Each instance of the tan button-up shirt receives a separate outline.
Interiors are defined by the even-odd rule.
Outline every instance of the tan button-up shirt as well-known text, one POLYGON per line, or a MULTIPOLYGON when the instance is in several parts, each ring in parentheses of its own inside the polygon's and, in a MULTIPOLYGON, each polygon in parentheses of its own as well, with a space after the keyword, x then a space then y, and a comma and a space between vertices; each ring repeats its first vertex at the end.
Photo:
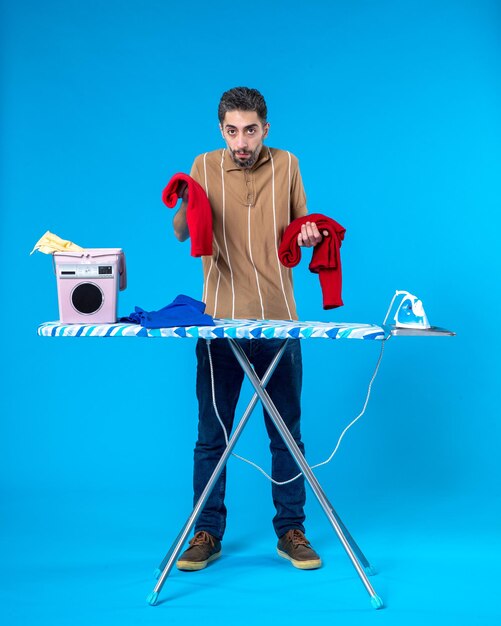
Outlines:
POLYGON ((206 312, 214 317, 224 318, 279 319, 297 319, 291 270, 282 266, 278 258, 278 248, 284 231, 290 221, 307 213, 306 200, 297 158, 289 152, 263 146, 259 158, 251 169, 237 168, 226 148, 197 156, 192 166, 191 175, 206 191, 213 213, 213 256, 202 257, 204 276, 203 300, 206 304, 206 312))

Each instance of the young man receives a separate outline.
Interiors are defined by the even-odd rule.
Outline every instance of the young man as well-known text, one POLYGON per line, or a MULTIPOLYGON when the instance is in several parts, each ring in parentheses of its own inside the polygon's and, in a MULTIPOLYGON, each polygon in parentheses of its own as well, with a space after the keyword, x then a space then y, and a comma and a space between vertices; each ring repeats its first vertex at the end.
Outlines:
MULTIPOLYGON (((190 174, 206 191, 213 213, 213 256, 203 258, 204 281, 203 298, 207 313, 217 318, 298 319, 293 293, 291 270, 279 264, 278 247, 284 230, 292 220, 307 213, 305 196, 297 159, 289 152, 266 147, 263 143, 269 132, 265 99, 257 90, 238 86, 224 93, 220 101, 218 113, 221 132, 227 148, 203 154, 195 158, 190 174)), ((198 438, 194 454, 194 502, 198 500, 225 448, 225 436, 214 411, 211 382, 211 360, 214 379, 216 407, 228 433, 232 428, 235 409, 244 375, 226 340, 211 341, 210 354, 205 339, 197 342, 197 396, 199 404, 198 438)), ((321 566, 321 560, 304 535, 305 486, 302 476, 292 483, 271 486, 276 513, 273 523, 278 539, 277 553, 301 569, 314 569, 321 566)), ((226 523, 226 508, 224 504, 226 468, 218 480, 196 524, 194 537, 176 564, 179 569, 192 571, 201 569, 221 555, 221 545, 226 523)), ((300 340, 289 340, 287 348, 266 389, 299 447, 304 454, 300 430, 300 400, 302 377, 300 340)), ((286 481, 298 473, 298 468, 266 412, 264 416, 272 455, 272 478, 278 482, 286 481)), ((283 340, 238 340, 261 379, 283 340)), ((181 242, 190 237, 186 220, 187 193, 185 189, 181 206, 173 221, 176 236, 181 242)), ((298 237, 298 244, 311 247, 323 239, 314 223, 307 223, 298 237)))

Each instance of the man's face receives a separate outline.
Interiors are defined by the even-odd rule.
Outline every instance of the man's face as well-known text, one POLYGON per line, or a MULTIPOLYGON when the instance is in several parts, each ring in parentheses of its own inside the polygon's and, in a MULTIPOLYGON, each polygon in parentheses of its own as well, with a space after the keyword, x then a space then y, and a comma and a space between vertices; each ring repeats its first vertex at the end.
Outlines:
POLYGON ((222 125, 220 125, 221 132, 234 163, 239 167, 243 169, 252 167, 258 158, 263 144, 263 139, 268 135, 269 124, 261 121, 255 111, 247 111, 235 110, 226 112, 222 125))

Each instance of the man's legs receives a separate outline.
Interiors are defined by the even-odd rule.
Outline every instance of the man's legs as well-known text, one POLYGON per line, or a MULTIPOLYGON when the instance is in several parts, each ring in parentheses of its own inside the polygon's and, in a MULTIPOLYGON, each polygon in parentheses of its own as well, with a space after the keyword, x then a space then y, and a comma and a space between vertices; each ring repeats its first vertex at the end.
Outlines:
MULTIPOLYGON (((233 424, 234 414, 244 374, 226 340, 211 341, 212 373, 206 341, 199 340, 197 347, 197 395, 199 402, 199 434, 195 450, 194 477, 194 501, 197 502, 226 446, 226 440, 213 406, 212 383, 215 389, 215 402, 220 417, 229 434, 233 424)), ((304 516, 305 493, 304 478, 301 476, 290 484, 272 486, 273 501, 277 512, 273 520, 274 527, 279 540, 277 551, 279 555, 291 561, 294 566, 303 569, 314 569, 321 566, 321 560, 304 535, 304 516)), ((226 474, 223 470, 196 524, 194 537, 190 542, 190 548, 182 555, 177 563, 179 569, 196 570, 204 567, 221 554, 221 542, 226 524, 226 508, 224 504, 226 474)), ((272 400, 303 454, 304 450, 300 432, 300 400, 302 380, 302 364, 299 340, 290 340, 281 360, 267 384, 267 389, 272 400)), ((267 413, 264 412, 266 426, 270 439, 270 448, 272 455, 272 477, 278 481, 287 481, 299 472, 297 465, 267 413)), ((283 340, 238 340, 241 346, 254 367, 259 378, 263 378, 266 370, 283 343, 283 340)))

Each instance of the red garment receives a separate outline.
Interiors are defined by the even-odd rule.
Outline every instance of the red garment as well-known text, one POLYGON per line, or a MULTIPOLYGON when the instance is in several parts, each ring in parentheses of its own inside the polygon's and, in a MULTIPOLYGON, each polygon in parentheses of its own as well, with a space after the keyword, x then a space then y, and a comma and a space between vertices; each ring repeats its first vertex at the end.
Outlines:
POLYGON ((301 231, 301 226, 307 222, 315 222, 318 229, 321 233, 325 230, 329 232, 329 236, 323 236, 322 240, 314 247, 311 261, 309 265, 309 270, 314 273, 318 272, 323 296, 323 309, 331 309, 344 305, 341 296, 342 276, 340 250, 341 245, 346 229, 332 219, 322 214, 311 214, 296 219, 290 223, 284 233, 278 252, 281 263, 286 267, 295 267, 301 259, 301 248, 298 244, 298 236, 301 231))
POLYGON ((212 256, 212 240, 213 236, 212 223, 212 211, 206 193, 199 183, 188 175, 183 173, 177 173, 172 177, 162 193, 162 199, 166 206, 170 208, 174 207, 179 197, 178 191, 183 181, 188 184, 188 202, 186 215, 188 227, 191 239, 191 255, 195 257, 206 256, 212 256))

